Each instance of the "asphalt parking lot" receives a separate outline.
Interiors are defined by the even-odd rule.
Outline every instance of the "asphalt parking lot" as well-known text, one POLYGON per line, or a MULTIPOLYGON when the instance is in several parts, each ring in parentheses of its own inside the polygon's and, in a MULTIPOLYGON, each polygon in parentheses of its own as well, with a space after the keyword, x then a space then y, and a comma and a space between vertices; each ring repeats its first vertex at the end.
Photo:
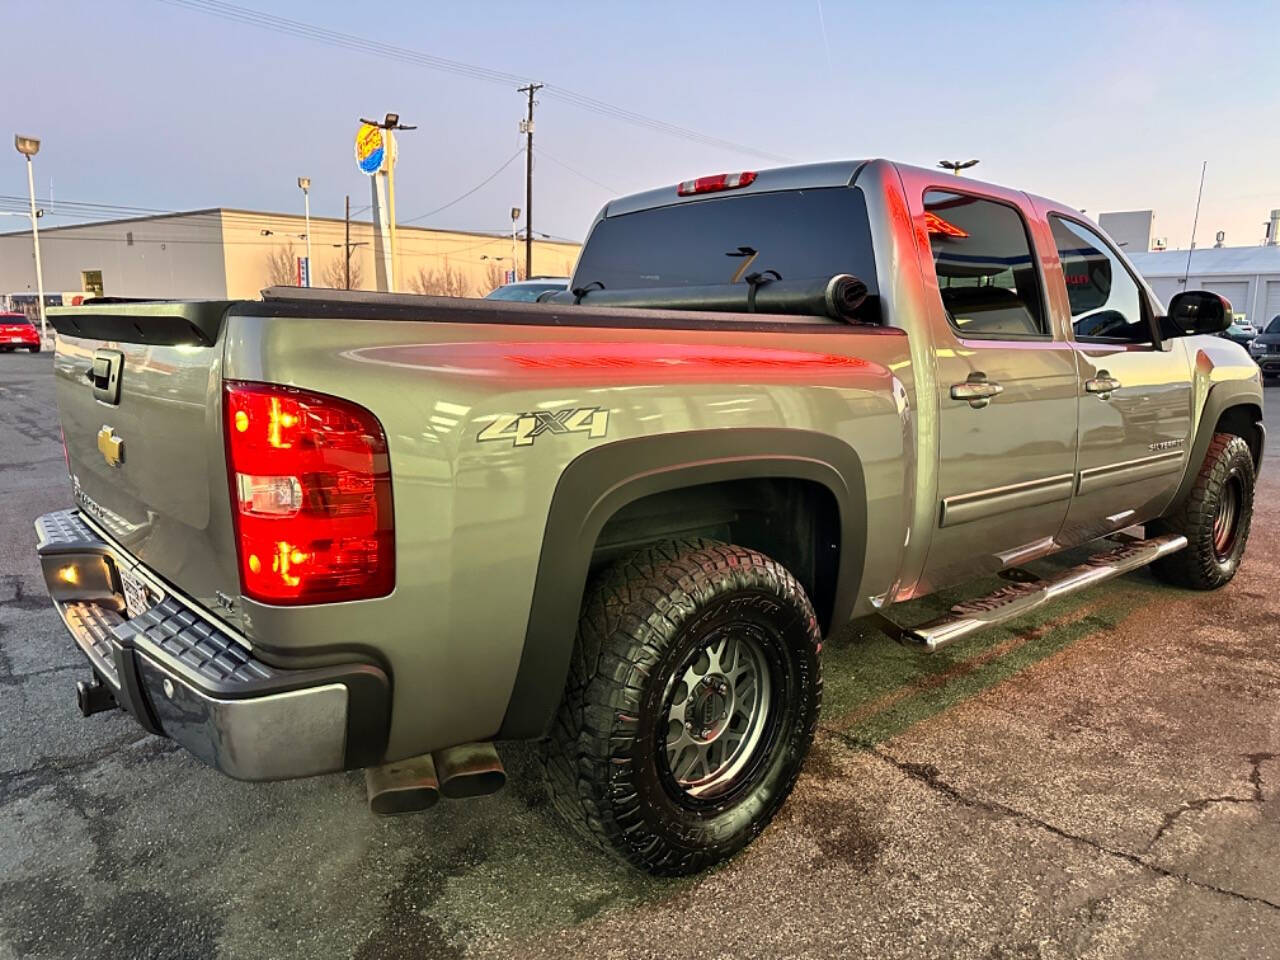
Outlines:
MULTIPOLYGON (((47 601, 32 549, 32 518, 70 503, 52 396, 49 356, 0 355, 0 863, 0 958, 403 958, 479 956, 878 957, 1280 957, 1280 527, 1280 389, 1269 389, 1272 455, 1259 485, 1251 544, 1241 574, 1223 591, 1204 595, 1161 587, 1145 571, 1056 603, 1041 614, 923 659, 868 627, 852 626, 827 644, 825 721, 799 786, 777 821, 746 853, 719 871, 685 881, 657 881, 624 868, 569 837, 549 811, 526 747, 504 749, 512 782, 498 795, 391 820, 370 816, 358 773, 266 786, 228 781, 119 714, 80 718, 73 687, 88 671, 47 601)), ((921 620, 957 599, 951 594, 913 603, 906 614, 921 620)))

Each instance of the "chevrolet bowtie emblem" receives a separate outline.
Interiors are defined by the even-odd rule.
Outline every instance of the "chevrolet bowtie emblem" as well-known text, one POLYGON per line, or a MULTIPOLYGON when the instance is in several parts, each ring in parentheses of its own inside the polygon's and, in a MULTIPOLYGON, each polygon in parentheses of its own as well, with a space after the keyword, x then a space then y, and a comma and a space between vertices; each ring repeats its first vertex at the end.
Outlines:
POLYGON ((105 425, 97 433, 97 446, 109 466, 118 466, 122 463, 124 454, 124 441, 115 434, 112 427, 105 425))

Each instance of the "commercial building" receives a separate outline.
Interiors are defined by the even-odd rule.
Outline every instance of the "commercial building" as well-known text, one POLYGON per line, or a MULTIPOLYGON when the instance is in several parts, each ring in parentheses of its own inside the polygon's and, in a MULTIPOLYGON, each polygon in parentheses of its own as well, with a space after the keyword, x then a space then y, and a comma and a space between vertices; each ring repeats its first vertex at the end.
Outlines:
POLYGON ((1154 210, 1142 210, 1107 213, 1102 213, 1098 219, 1099 225, 1116 244, 1130 254, 1147 252, 1152 249, 1164 249, 1164 241, 1156 241, 1153 245, 1154 210))
MULTIPOLYGON (((298 260, 307 253, 306 222, 302 216, 225 208, 210 209, 39 229, 45 291, 88 291, 105 296, 188 299, 254 298, 267 286, 298 283, 298 260)), ((511 235, 436 230, 401 224, 397 230, 396 283, 397 290, 479 297, 504 282, 514 263, 511 235)), ((375 290, 373 227, 368 221, 351 221, 349 239, 343 219, 311 217, 311 286, 342 287, 375 290)), ((0 295, 33 293, 36 285, 30 230, 0 235, 0 295)), ((569 275, 576 260, 580 244, 538 240, 533 244, 534 275, 569 275)), ((524 240, 514 250, 520 272, 524 269, 524 240)))
POLYGON ((1204 248, 1191 251, 1162 251, 1128 254, 1131 260, 1165 305, 1175 293, 1188 289, 1204 289, 1218 293, 1230 300, 1236 317, 1261 327, 1280 314, 1280 245, 1204 248))

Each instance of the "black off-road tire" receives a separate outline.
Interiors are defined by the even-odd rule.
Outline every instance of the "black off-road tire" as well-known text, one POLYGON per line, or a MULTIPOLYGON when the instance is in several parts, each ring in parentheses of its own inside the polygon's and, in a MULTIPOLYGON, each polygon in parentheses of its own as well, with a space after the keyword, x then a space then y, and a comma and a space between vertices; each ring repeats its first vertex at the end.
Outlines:
POLYGON ((1151 534, 1177 533, 1187 537, 1188 545, 1185 549, 1157 560, 1152 565, 1152 573, 1168 583, 1187 588, 1209 590, 1223 586, 1233 578, 1240 564, 1250 532, 1255 480, 1254 462, 1248 445, 1242 437, 1218 432, 1213 437, 1191 492, 1172 513, 1148 526, 1151 534), (1235 504, 1229 530, 1215 529, 1232 500, 1235 504))
POLYGON ((813 608, 802 587, 782 565, 752 550, 707 540, 684 540, 654 544, 609 567, 592 583, 584 604, 564 699, 542 753, 546 780, 554 807, 583 835, 630 864, 657 875, 689 875, 724 861, 746 846, 769 822, 793 788, 816 730, 821 700, 820 636, 813 608), (724 794, 708 798, 691 796, 675 779, 667 753, 673 683, 697 668, 699 652, 722 636, 750 636, 765 655, 759 661, 770 675, 771 693, 751 759, 724 787, 724 794))

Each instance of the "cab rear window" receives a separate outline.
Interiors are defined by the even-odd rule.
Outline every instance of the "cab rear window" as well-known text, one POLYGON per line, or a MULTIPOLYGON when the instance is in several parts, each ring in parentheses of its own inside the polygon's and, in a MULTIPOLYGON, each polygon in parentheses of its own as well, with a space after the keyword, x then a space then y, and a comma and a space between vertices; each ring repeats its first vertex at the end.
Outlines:
POLYGON ((591 232, 574 275, 575 288, 598 282, 608 291, 736 283, 749 274, 774 271, 786 280, 827 279, 839 273, 849 273, 866 283, 871 295, 878 292, 865 198, 858 187, 837 187, 714 197, 602 219, 591 232))
POLYGON ((1005 338, 1048 338, 1049 329, 1039 278, 1026 225, 1017 209, 1000 202, 945 190, 929 190, 924 197, 928 233, 940 295, 951 325, 963 336, 1005 338))

